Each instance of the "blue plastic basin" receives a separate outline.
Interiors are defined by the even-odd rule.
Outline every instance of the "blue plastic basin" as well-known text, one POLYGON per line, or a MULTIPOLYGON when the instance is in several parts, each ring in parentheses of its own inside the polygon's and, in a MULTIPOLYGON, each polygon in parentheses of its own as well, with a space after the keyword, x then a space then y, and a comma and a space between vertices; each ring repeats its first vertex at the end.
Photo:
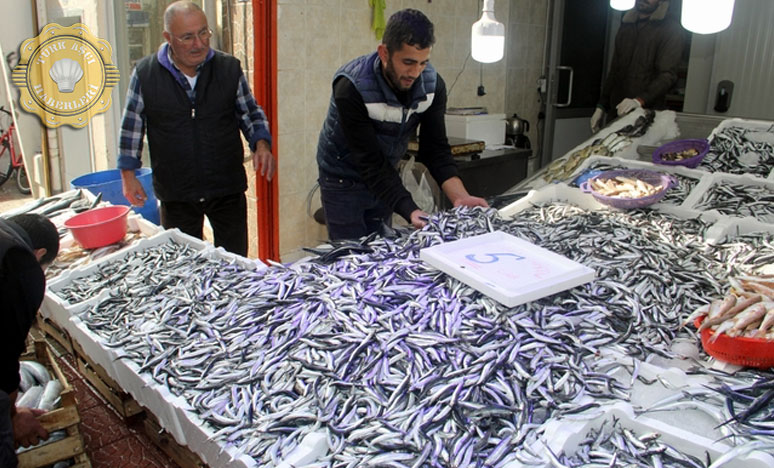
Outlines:
MULTIPOLYGON (((121 171, 117 169, 95 172, 77 177, 70 182, 72 189, 87 189, 95 195, 102 194, 102 199, 116 205, 131 205, 123 195, 121 177, 121 171)), ((136 177, 141 183, 148 197, 143 207, 132 207, 133 210, 147 220, 155 224, 160 224, 160 217, 158 203, 153 190, 152 181, 152 170, 148 167, 135 170, 136 177)))

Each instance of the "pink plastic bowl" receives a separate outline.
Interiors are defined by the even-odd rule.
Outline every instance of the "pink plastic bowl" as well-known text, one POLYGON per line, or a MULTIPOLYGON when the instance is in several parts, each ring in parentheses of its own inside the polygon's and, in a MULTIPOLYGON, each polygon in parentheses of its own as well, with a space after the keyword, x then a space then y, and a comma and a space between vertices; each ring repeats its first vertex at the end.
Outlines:
POLYGON ((116 243, 123 239, 127 231, 127 215, 131 208, 123 205, 115 205, 92 209, 76 215, 67 220, 64 224, 72 233, 76 241, 85 249, 93 249, 116 243))

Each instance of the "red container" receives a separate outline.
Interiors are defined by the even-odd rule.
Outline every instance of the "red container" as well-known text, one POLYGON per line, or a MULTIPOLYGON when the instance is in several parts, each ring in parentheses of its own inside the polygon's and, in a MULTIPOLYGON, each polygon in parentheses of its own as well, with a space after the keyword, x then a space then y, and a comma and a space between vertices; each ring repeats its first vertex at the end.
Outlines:
POLYGON ((123 205, 111 205, 86 211, 69 218, 64 224, 72 233, 76 241, 85 249, 93 249, 116 243, 123 239, 127 231, 127 215, 131 208, 123 205))
MULTIPOLYGON (((715 341, 709 341, 715 333, 708 328, 701 331, 702 344, 706 352, 718 360, 738 365, 765 369, 774 367, 774 341, 764 339, 744 337, 731 337, 722 332, 715 341)), ((694 323, 697 329, 706 317, 702 316, 696 319, 694 323)))

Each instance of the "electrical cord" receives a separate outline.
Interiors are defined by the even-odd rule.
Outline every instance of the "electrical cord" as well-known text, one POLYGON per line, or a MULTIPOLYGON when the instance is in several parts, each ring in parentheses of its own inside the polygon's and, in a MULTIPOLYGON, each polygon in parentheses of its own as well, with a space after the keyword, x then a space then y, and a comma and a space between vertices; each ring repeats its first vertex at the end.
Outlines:
POLYGON ((314 193, 318 190, 320 184, 316 182, 306 198, 307 214, 310 218, 314 219, 314 215, 311 210, 311 204, 314 193))
POLYGON ((450 96, 451 98, 452 91, 458 80, 460 76, 464 71, 468 60, 471 56, 470 52, 469 52, 464 61, 462 68, 458 73, 455 78, 451 86, 448 91, 447 96, 447 100, 450 96))

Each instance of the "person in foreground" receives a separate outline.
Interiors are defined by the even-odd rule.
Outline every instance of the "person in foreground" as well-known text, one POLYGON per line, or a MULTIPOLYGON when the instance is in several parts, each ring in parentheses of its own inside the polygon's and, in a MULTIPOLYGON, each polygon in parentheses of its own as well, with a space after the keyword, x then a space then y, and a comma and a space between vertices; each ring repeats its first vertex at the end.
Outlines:
POLYGON ((660 110, 666 108, 666 95, 677 80, 677 70, 683 51, 684 32, 677 20, 669 15, 669 2, 664 0, 636 0, 635 8, 624 14, 620 28, 616 36, 614 52, 609 72, 603 86, 599 102, 590 122, 592 132, 596 133, 602 127, 603 117, 607 112, 608 121, 642 107, 660 110))
POLYGON ((382 41, 375 52, 355 59, 341 67, 335 74, 332 85, 333 90, 328 112, 319 136, 317 156, 322 203, 330 240, 355 239, 379 230, 383 223, 389 225, 393 211, 397 213, 417 228, 424 226, 428 214, 420 210, 402 183, 396 167, 406 153, 410 136, 418 129, 419 148, 417 160, 424 164, 454 206, 488 206, 485 200, 470 195, 459 178, 447 139, 444 119, 447 97, 445 83, 429 62, 432 45, 435 41, 433 23, 419 10, 405 9, 394 13, 387 22, 382 41))
POLYGON ((48 438, 48 434, 36 417, 45 411, 16 406, 16 402, 20 380, 19 358, 26 348, 26 339, 45 292, 45 267, 55 259, 59 249, 59 237, 56 227, 46 217, 35 214, 23 214, 7 219, 0 218, 0 293, 4 322, 0 330, 0 341, 2 348, 0 355, 0 467, 12 468, 17 466, 15 445, 30 446, 48 438))
POLYGON ((255 101, 238 60, 230 55, 211 49, 209 43, 212 33, 204 13, 198 5, 189 1, 180 1, 171 4, 165 11, 164 18, 166 43, 155 53, 139 61, 131 76, 121 130, 118 167, 121 171, 123 194, 132 205, 142 206, 147 196, 134 171, 140 167, 143 136, 147 133, 155 194, 161 203, 160 216, 164 228, 176 228, 197 238, 202 238, 203 219, 206 215, 213 229, 215 245, 243 256, 247 254, 247 213, 245 192, 247 180, 243 164, 244 152, 239 129, 248 141, 252 154, 253 168, 270 181, 275 171, 275 162, 271 152, 271 138, 265 114, 255 101))

